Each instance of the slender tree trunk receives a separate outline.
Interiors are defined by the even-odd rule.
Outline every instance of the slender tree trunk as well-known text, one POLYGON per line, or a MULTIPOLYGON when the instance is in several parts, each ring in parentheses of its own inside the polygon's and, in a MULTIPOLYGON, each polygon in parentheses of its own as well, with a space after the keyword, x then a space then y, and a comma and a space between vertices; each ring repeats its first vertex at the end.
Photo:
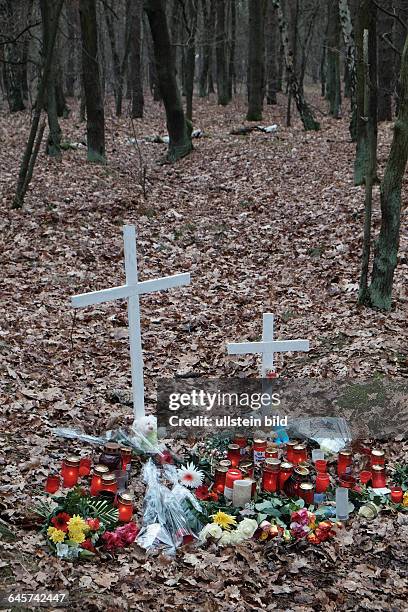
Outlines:
POLYGON ((325 35, 322 46, 320 64, 320 71, 321 93, 321 97, 324 98, 326 97, 327 69, 326 65, 327 53, 327 35, 325 35))
POLYGON ((80 0, 79 8, 80 12, 81 35, 82 41, 82 69, 86 108, 87 124, 87 143, 88 161, 99 163, 106 163, 105 150, 105 137, 104 110, 101 87, 98 54, 98 39, 95 0, 80 0))
POLYGON ((327 96, 329 103, 330 114, 336 118, 340 118, 341 112, 341 92, 340 69, 340 58, 339 54, 340 40, 340 20, 338 3, 332 0, 328 0, 328 41, 327 64, 327 96))
MULTIPOLYGON (((47 101, 46 105, 48 118, 49 133, 47 141, 46 152, 53 157, 61 157, 61 151, 60 145, 61 137, 61 131, 58 119, 56 90, 56 86, 58 62, 57 42, 55 42, 54 49, 54 55, 52 64, 49 72, 47 84, 47 101)), ((52 0, 41 0, 40 5, 43 28, 43 56, 47 56, 50 42, 49 37, 52 31, 55 18, 53 4, 52 0)))
MULTIPOLYGON (((36 143, 36 138, 41 114, 44 104, 48 78, 52 63, 54 46, 57 34, 58 24, 61 11, 64 0, 58 0, 54 10, 54 19, 52 24, 52 28, 49 32, 47 54, 45 58, 43 72, 39 81, 36 101, 28 139, 20 167, 16 190, 12 206, 14 208, 22 208, 25 194, 28 188, 33 171, 35 161, 38 150, 36 143)), ((40 131, 42 137, 42 128, 40 131)))
POLYGON ((387 310, 391 310, 393 278, 397 262, 399 244, 402 182, 406 168, 408 156, 408 36, 405 45, 401 64, 400 83, 401 98, 398 118, 395 123, 393 140, 381 188, 381 212, 382 216, 380 233, 375 253, 370 291, 371 305, 376 308, 387 310))
POLYGON ((408 26, 408 13, 406 4, 406 0, 393 0, 394 9, 400 20, 396 19, 394 20, 393 35, 393 43, 396 50, 394 57, 394 81, 396 106, 396 113, 398 116, 399 108, 399 104, 401 96, 400 87, 400 80, 397 78, 400 72, 401 60, 403 50, 407 32, 406 27, 403 27, 402 23, 408 26))
POLYGON ((280 37, 277 14, 276 10, 272 3, 268 2, 266 8, 266 22, 265 26, 266 34, 266 90, 267 104, 277 104, 277 97, 279 74, 280 37))
POLYGON ((230 4, 231 14, 231 33, 229 49, 229 53, 228 88, 228 92, 231 100, 233 92, 236 93, 236 84, 235 61, 236 35, 236 3, 232 0, 230 4))
POLYGON ((121 71, 121 64, 118 51, 112 11, 109 6, 105 4, 104 7, 104 13, 106 26, 111 49, 113 66, 113 75, 115 104, 116 116, 120 116, 122 112, 123 81, 121 71))
MULTIPOLYGON (((23 74, 23 68, 21 64, 21 59, 18 41, 4 45, 4 82, 7 94, 9 109, 11 113, 20 111, 25 109, 22 86, 23 74)), ((4 8, 9 31, 10 39, 18 34, 19 22, 17 15, 17 8, 13 0, 6 0, 4 8)))
POLYGON ((228 89, 228 70, 226 46, 226 26, 225 22, 226 4, 226 0, 216 0, 216 62, 217 82, 218 104, 225 106, 230 102, 230 99, 228 89))
POLYGON ((130 34, 131 38, 130 57, 131 101, 132 99, 131 112, 131 118, 142 118, 144 105, 142 68, 141 61, 142 39, 142 19, 143 11, 142 0, 132 0, 130 7, 130 34))
MULTIPOLYGON (((214 63, 213 59, 214 55, 213 50, 213 44, 210 45, 209 56, 208 81, 208 94, 215 94, 214 77, 214 63)), ((210 0, 209 17, 209 32, 215 32, 216 22, 216 0, 210 0)))
POLYGON ((191 133, 191 123, 186 121, 176 78, 174 56, 172 52, 166 16, 164 0, 146 0, 144 6, 149 21, 154 47, 157 71, 161 94, 166 111, 167 125, 169 136, 168 161, 174 161, 186 155, 192 150, 191 133))
POLYGON ((199 78, 199 97, 206 97, 208 94, 208 75, 210 60, 210 39, 211 33, 209 19, 210 11, 207 5, 207 0, 201 0, 201 4, 203 28, 203 37, 205 42, 202 46, 202 60, 199 78))
POLYGON ((350 122, 349 129, 352 141, 356 141, 357 135, 357 120, 356 97, 356 53, 353 28, 351 16, 347 0, 339 0, 339 14, 345 48, 345 58, 347 69, 347 85, 349 90, 350 104, 352 117, 350 122))
POLYGON ((75 39, 75 34, 78 23, 78 9, 72 2, 65 2, 65 10, 68 40, 67 39, 68 54, 66 66, 65 81, 65 86, 67 97, 74 97, 75 93, 75 86, 77 70, 77 47, 75 39))
POLYGON ((262 117, 264 90, 264 27, 263 0, 249 0, 248 11, 249 9, 249 30, 248 53, 248 107, 246 119, 249 121, 261 121, 262 117))
POLYGON ((147 19, 144 26, 144 31, 146 34, 146 39, 148 55, 148 66, 149 88, 155 102, 162 100, 161 96, 158 78, 153 42, 149 24, 147 19))
MULTIPOLYGON (((379 63, 378 70, 378 121, 392 121, 392 98, 394 82, 394 57, 395 53, 392 47, 392 38, 394 21, 393 17, 379 9, 378 14, 378 59, 379 63)), ((382 0, 380 5, 390 13, 392 14, 393 6, 393 0, 382 0)))

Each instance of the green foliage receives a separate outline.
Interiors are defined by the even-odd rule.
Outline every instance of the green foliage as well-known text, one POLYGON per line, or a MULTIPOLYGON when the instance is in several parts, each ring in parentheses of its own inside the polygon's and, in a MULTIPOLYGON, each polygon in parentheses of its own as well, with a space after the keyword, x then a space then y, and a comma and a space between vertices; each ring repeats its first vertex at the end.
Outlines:
POLYGON ((393 480, 395 484, 401 486, 404 491, 408 491, 408 464, 396 464, 395 469, 393 476, 393 480))
POLYGON ((98 518, 104 525, 108 529, 114 527, 118 521, 119 517, 118 509, 114 507, 106 500, 101 499, 101 500, 95 499, 97 500, 88 500, 88 504, 89 514, 92 518, 98 518))

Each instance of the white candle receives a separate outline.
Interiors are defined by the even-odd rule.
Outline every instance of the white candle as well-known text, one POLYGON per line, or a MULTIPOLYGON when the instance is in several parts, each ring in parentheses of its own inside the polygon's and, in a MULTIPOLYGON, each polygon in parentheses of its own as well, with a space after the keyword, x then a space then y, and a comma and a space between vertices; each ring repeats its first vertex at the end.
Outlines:
POLYGON ((323 451, 319 449, 312 449, 312 461, 315 462, 317 461, 315 460, 324 460, 325 456, 324 451, 323 451))
POLYGON ((348 492, 349 492, 348 488, 340 487, 336 489, 336 518, 341 521, 345 521, 349 519, 348 496, 348 492))
POLYGON ((253 481, 249 479, 243 480, 235 480, 233 484, 232 502, 234 507, 243 507, 250 502, 251 498, 251 493, 253 481))

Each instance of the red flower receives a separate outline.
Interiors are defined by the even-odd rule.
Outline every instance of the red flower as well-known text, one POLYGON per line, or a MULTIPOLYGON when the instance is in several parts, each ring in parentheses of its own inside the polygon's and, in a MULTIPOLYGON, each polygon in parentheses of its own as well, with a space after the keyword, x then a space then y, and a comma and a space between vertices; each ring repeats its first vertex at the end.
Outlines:
POLYGON ((98 518, 92 519, 94 518, 88 518, 86 522, 87 522, 87 524, 90 528, 93 531, 97 531, 100 527, 100 522, 98 518))
POLYGON ((103 534, 102 539, 104 540, 106 548, 109 550, 113 550, 116 548, 122 548, 123 546, 123 542, 120 536, 114 532, 111 532, 107 531, 103 534))
POLYGON ((80 546, 84 549, 88 550, 92 552, 96 552, 96 550, 93 544, 90 539, 87 539, 83 542, 82 542, 80 546))
POLYGON ((64 532, 68 532, 68 524, 67 524, 71 517, 70 515, 64 512, 61 512, 51 519, 51 522, 54 527, 64 532))
POLYGON ((218 501, 219 496, 218 495, 215 491, 210 491, 208 495, 208 499, 215 501, 218 501))
POLYGON ((196 487, 195 494, 197 498, 197 499, 204 500, 202 501, 210 499, 209 498, 209 491, 208 486, 203 485, 196 487))
POLYGON ((134 522, 130 522, 118 528, 114 531, 121 539, 124 545, 126 544, 130 544, 134 542, 139 532, 138 526, 134 522))
POLYGON ((174 463, 173 458, 169 450, 164 450, 159 453, 158 454, 158 460, 162 465, 167 463, 168 464, 172 464, 174 463))

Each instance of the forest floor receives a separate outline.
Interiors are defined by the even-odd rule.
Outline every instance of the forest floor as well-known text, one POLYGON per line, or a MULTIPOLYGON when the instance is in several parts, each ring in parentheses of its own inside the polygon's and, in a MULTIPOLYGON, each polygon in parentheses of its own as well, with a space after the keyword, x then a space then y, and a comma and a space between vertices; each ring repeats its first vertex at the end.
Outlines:
MULTIPOLYGON (((86 148, 65 151, 59 162, 41 153, 23 211, 9 209, 30 119, 29 115, 0 113, 0 180, 2 285, 0 339, 2 400, 0 444, 1 487, 0 516, 16 532, 17 540, 1 540, 0 589, 69 591, 71 610, 157 609, 196 610, 402 610, 406 606, 408 523, 402 515, 381 517, 364 525, 356 519, 341 541, 314 547, 268 548, 255 543, 237 548, 180 551, 175 560, 147 556, 137 545, 118 555, 117 561, 72 565, 49 556, 29 514, 50 467, 57 467, 67 450, 81 447, 50 435, 54 425, 78 427, 96 435, 129 420, 129 406, 112 402, 113 389, 130 389, 126 304, 119 302, 79 310, 74 318, 69 302, 72 294, 115 286, 124 283, 122 229, 124 223, 137 224, 139 278, 143 280, 190 270, 192 286, 146 296, 141 300, 147 407, 154 408, 156 378, 189 372, 210 377, 257 376, 256 356, 229 357, 224 343, 260 338, 263 312, 275 312, 277 338, 309 338, 312 351, 280 358, 277 366, 282 377, 365 378, 377 374, 393 377, 408 377, 408 244, 405 182, 399 264, 395 275, 394 308, 387 314, 357 306, 363 219, 364 189, 353 186, 354 145, 350 141, 347 121, 321 116, 321 132, 305 133, 296 117, 291 128, 284 128, 286 101, 282 95, 277 106, 265 107, 263 125, 278 124, 277 134, 230 135, 245 115, 245 99, 238 99, 226 108, 217 107, 215 98, 195 102, 194 127, 204 130, 191 155, 174 165, 161 165, 166 145, 147 143, 139 144, 146 175, 146 199, 141 189, 139 152, 129 138, 166 133, 163 107, 148 100, 143 120, 118 119, 107 111, 107 167, 86 164, 86 148)), ((64 141, 84 142, 86 126, 78 121, 78 108, 73 103, 71 116, 61 121, 64 141)), ((381 124, 379 132, 379 176, 383 174, 392 135, 392 124, 381 124)), ((401 438, 389 442, 389 456, 408 461, 408 443, 401 438)), ((379 188, 375 188, 374 232, 379 228, 379 188)), ((325 103, 315 95, 312 102, 326 113, 325 103)))

